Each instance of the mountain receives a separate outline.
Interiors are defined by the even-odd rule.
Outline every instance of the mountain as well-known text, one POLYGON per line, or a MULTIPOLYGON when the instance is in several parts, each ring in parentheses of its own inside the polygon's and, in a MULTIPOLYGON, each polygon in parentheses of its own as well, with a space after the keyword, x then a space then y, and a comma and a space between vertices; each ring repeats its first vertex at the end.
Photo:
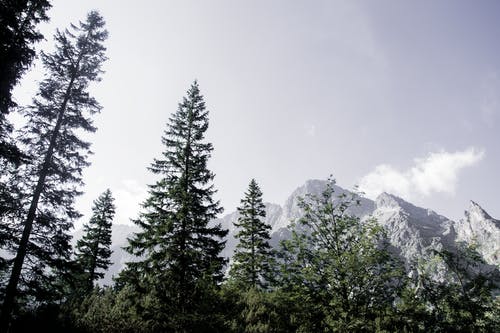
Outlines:
MULTIPOLYGON (((134 258, 121 248, 127 245, 127 238, 134 233, 139 231, 138 227, 133 225, 117 224, 112 225, 112 244, 111 246, 112 254, 110 259, 112 264, 106 272, 104 278, 97 282, 101 285, 111 285, 113 282, 113 276, 120 272, 126 262, 130 261, 134 258)), ((73 245, 75 245, 77 240, 83 236, 83 231, 80 229, 73 234, 73 245)))
POLYGON ((371 215, 383 226, 387 233, 391 245, 397 249, 401 257, 405 259, 406 263, 413 263, 418 259, 432 253, 432 250, 441 250, 443 249, 452 250, 455 244, 456 234, 453 221, 430 210, 414 206, 400 198, 387 193, 383 193, 377 197, 375 204, 375 210, 371 215))
MULTIPOLYGON (((223 257, 231 258, 234 251, 236 247, 238 241, 235 237, 237 231, 234 224, 239 218, 239 213, 236 211, 214 220, 213 223, 221 223, 222 228, 229 230, 226 240, 226 244, 225 248, 222 253, 223 257)), ((278 222, 283 215, 283 210, 280 205, 269 203, 265 203, 265 207, 266 215, 265 222, 273 228, 278 222)))
POLYGON ((471 201, 469 209, 465 211, 465 218, 460 220, 456 223, 457 237, 457 241, 464 241, 467 243, 477 245, 477 250, 483 257, 488 264, 493 265, 500 265, 500 220, 494 219, 476 203, 471 201))
MULTIPOLYGON (((461 241, 471 244, 475 244, 479 253, 483 256, 486 262, 494 267, 500 267, 500 221, 491 217, 476 203, 472 202, 463 219, 456 221, 447 218, 431 210, 418 207, 396 196, 386 193, 382 193, 374 201, 367 198, 360 198, 359 205, 350 208, 350 213, 363 219, 374 218, 385 228, 393 251, 401 257, 407 265, 432 255, 433 251, 445 249, 453 252, 457 241, 461 241)), ((280 240, 288 238, 291 234, 290 224, 302 216, 302 212, 298 205, 299 199, 307 194, 320 195, 326 185, 326 181, 320 180, 309 180, 293 192, 282 206, 271 203, 266 203, 266 215, 265 222, 271 226, 271 245, 278 246, 280 240)), ((133 259, 121 248, 127 244, 126 239, 130 234, 138 230, 136 226, 120 225, 113 225, 112 266, 100 283, 108 285, 112 283, 111 277, 120 271, 125 262, 133 259)), ((237 242, 234 236, 237 231, 233 223, 238 219, 239 213, 235 211, 213 221, 220 224, 229 231, 223 256, 230 258, 234 252, 237 242)), ((352 192, 335 185, 334 190, 337 195, 348 195, 352 192)), ((76 232, 75 238, 79 236, 76 232)))

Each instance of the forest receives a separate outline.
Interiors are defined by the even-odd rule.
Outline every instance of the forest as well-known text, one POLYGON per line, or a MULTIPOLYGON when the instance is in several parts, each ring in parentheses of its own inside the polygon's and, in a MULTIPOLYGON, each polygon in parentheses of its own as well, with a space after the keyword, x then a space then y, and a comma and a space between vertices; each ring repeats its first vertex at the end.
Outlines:
POLYGON ((91 218, 85 223, 83 237, 71 246, 73 225, 82 215, 75 209, 75 200, 85 190, 81 175, 88 162, 91 145, 82 134, 96 132, 92 117, 104 111, 88 89, 106 77, 101 66, 106 60, 106 28, 104 18, 95 10, 65 29, 56 31, 53 40, 54 52, 35 52, 35 45, 44 38, 37 28, 38 23, 49 20, 47 13, 51 6, 48 0, 0 1, 0 332, 253 332, 500 332, 500 302, 497 272, 485 272, 480 269, 483 260, 473 246, 457 243, 455 252, 437 250, 434 257, 446 267, 445 277, 438 279, 418 262, 407 266, 391 251, 384 229, 373 219, 364 220, 353 215, 350 209, 358 204, 358 195, 336 194, 332 177, 321 195, 305 195, 299 202, 303 217, 293 222, 292 235, 276 248, 269 245, 271 227, 262 221, 266 215, 261 188, 255 179, 249 179, 248 189, 242 194, 236 223, 238 244, 231 259, 221 256, 228 231, 212 221, 224 210, 215 198, 214 173, 207 168, 214 148, 206 138, 209 122, 209 114, 198 82, 194 81, 176 108, 172 104, 166 112, 172 112, 161 138, 164 151, 153 159, 148 171, 158 180, 150 185, 138 218, 132 221, 141 231, 130 236, 126 251, 134 257, 115 278, 112 286, 101 287, 98 282, 110 266, 111 229, 115 213, 113 193, 108 189, 94 200, 91 218), (30 105, 17 105, 11 92, 32 65, 35 57, 40 57, 45 75, 30 105), (20 114, 26 122, 19 128, 9 120, 12 114, 20 114))

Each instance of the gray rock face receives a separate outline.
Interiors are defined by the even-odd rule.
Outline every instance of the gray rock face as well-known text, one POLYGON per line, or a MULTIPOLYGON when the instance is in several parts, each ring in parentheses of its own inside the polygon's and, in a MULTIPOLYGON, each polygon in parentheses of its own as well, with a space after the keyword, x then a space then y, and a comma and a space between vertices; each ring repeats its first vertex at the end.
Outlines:
MULTIPOLYGON (((300 198, 303 198, 307 195, 313 195, 320 196, 325 189, 328 181, 320 180, 308 180, 305 184, 296 189, 288 198, 283 206, 282 215, 277 218, 277 222, 273 226, 271 233, 271 239, 270 244, 277 249, 281 240, 290 238, 292 231, 290 227, 291 222, 295 222, 303 216, 303 211, 298 205, 300 198)), ((366 218, 373 213, 375 206, 374 202, 372 200, 365 198, 360 198, 360 204, 349 208, 349 212, 361 218, 366 218)), ((335 197, 343 195, 351 195, 352 193, 334 184, 333 188, 335 197)))
MULTIPOLYGON (((235 237, 238 231, 234 224, 238 219, 240 214, 236 211, 215 220, 214 223, 220 223, 223 228, 229 230, 228 234, 226 238, 226 244, 225 248, 222 252, 221 255, 227 258, 231 258, 233 254, 238 243, 238 241, 235 237)), ((272 227, 274 226, 283 214, 281 206, 275 204, 269 203, 265 203, 265 207, 266 215, 265 222, 272 227)))
MULTIPOLYGON (((230 213, 221 218, 215 219, 212 223, 220 223, 223 229, 227 229, 228 233, 224 250, 221 253, 221 255, 229 260, 228 262, 231 266, 231 259, 235 251, 238 241, 235 237, 238 231, 234 223, 235 223, 241 215, 236 211, 231 213, 230 213)), ((265 222, 272 227, 275 225, 283 213, 282 207, 276 204, 270 203, 264 203, 266 215, 265 222)))
POLYGON ((456 234, 452 221, 430 210, 417 207, 395 196, 383 192, 376 200, 376 208, 372 215, 385 229, 389 238, 391 245, 398 249, 401 255, 407 263, 414 262, 419 258, 424 257, 431 254, 432 250, 439 250, 446 249, 451 250, 454 246, 456 234))
MULTIPOLYGON (((350 209, 351 213, 363 219, 374 217, 385 229, 391 244, 395 251, 408 264, 412 263, 421 258, 426 258, 432 254, 433 250, 445 249, 451 251, 455 248, 455 242, 463 241, 469 244, 476 244, 479 252, 488 264, 499 267, 500 263, 500 221, 492 218, 477 204, 472 202, 463 219, 457 222, 453 221, 430 210, 418 207, 396 196, 383 192, 375 201, 365 198, 360 198, 360 204, 350 209)), ((290 237, 291 233, 290 223, 300 218, 304 212, 298 207, 299 198, 309 194, 320 195, 326 185, 326 181, 318 180, 309 180, 292 193, 283 206, 266 202, 266 217, 265 222, 272 227, 271 238, 271 245, 277 248, 280 240, 290 237)), ((136 226, 117 225, 113 227, 113 254, 111 259, 113 263, 105 277, 100 283, 108 285, 112 283, 112 276, 118 273, 124 266, 125 262, 133 259, 121 248, 127 245, 127 237, 138 230, 136 226)), ((239 218, 238 212, 233 212, 213 221, 215 223, 221 223, 222 227, 229 230, 225 249, 221 254, 227 258, 231 258, 237 245, 235 237, 237 230, 233 223, 239 218)), ((350 194, 350 192, 338 186, 334 186, 335 195, 350 194)), ((75 232, 75 238, 81 237, 81 232, 75 232)))
MULTIPOLYGON (((286 201, 283 207, 283 214, 278 218, 277 223, 273 225, 272 233, 278 232, 285 227, 287 230, 291 222, 301 218, 303 214, 302 210, 298 207, 299 199, 304 197, 309 194, 319 196, 325 189, 327 182, 323 180, 308 180, 305 184, 296 189, 289 197, 286 201)), ((364 198, 360 198, 360 204, 350 208, 349 212, 360 217, 364 217, 372 213, 374 209, 374 203, 372 200, 364 198)), ((348 195, 352 193, 338 186, 334 185, 333 189, 336 197, 344 194, 348 195)))
POLYGON ((131 236, 140 230, 137 226, 118 224, 113 226, 112 231, 112 243, 111 250, 113 251, 110 259, 112 264, 99 284, 104 285, 112 285, 113 281, 113 277, 117 275, 125 266, 125 263, 133 260, 135 258, 125 251, 123 247, 128 245, 127 238, 131 236))
POLYGON ((494 219, 476 203, 471 201, 469 209, 465 211, 465 217, 454 224, 457 231, 457 241, 464 241, 469 244, 477 244, 477 250, 483 257, 488 264, 493 265, 500 266, 500 220, 494 219))

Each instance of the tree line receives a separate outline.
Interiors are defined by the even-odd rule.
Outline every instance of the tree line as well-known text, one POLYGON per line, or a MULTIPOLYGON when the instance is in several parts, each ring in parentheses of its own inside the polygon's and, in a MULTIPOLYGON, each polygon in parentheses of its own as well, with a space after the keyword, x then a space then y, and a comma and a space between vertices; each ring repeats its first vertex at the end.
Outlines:
POLYGON ((104 21, 98 12, 90 12, 85 20, 55 34, 55 52, 39 54, 46 74, 31 105, 20 107, 12 100, 11 91, 35 58, 34 44, 44 37, 35 29, 39 22, 47 20, 48 1, 6 1, 1 3, 0 98, 0 247, 2 251, 0 262, 1 332, 26 332, 34 329, 53 332, 428 332, 499 332, 500 302, 494 295, 499 290, 494 276, 480 269, 481 258, 472 246, 458 243, 454 252, 440 251, 431 256, 432 260, 446 267, 446 279, 436 280, 428 262, 419 262, 408 268, 391 251, 383 228, 374 220, 361 220, 349 211, 358 201, 356 194, 334 194, 332 178, 320 195, 307 195, 298 202, 303 215, 291 225, 291 236, 274 249, 270 245, 270 226, 266 224, 262 192, 256 180, 252 179, 238 209, 239 216, 236 223, 238 244, 230 261, 221 256, 227 233, 215 219, 224 210, 215 198, 214 175, 207 166, 214 147, 204 138, 209 126, 209 114, 197 81, 193 83, 168 121, 162 138, 163 152, 148 168, 159 179, 151 185, 138 218, 133 221, 141 230, 129 237, 126 251, 134 257, 116 277, 112 287, 100 287, 97 283, 110 265, 111 228, 115 209, 111 191, 107 190, 93 202, 91 219, 85 224, 83 236, 72 249, 70 230, 81 215, 74 207, 75 198, 82 193, 82 169, 89 165, 90 143, 82 139, 80 133, 97 131, 91 118, 102 109, 88 91, 89 86, 101 79, 107 33, 104 21), (10 111, 22 114, 26 120, 24 127, 16 131, 6 116, 10 111))

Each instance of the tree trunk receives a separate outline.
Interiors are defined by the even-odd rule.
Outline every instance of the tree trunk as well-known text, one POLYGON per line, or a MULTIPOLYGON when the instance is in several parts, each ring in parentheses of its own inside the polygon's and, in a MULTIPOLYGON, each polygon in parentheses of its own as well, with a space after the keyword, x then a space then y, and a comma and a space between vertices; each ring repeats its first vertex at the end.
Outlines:
POLYGON ((76 68, 65 92, 64 99, 59 110, 57 121, 51 136, 50 143, 43 162, 39 177, 32 199, 24 226, 22 235, 14 262, 10 278, 6 290, 5 298, 3 303, 0 324, 0 332, 7 333, 9 329, 11 312, 12 312, 18 284, 25 256, 26 256, 27 248, 38 204, 45 182, 48 173, 56 142, 70 95, 76 75, 76 68))

